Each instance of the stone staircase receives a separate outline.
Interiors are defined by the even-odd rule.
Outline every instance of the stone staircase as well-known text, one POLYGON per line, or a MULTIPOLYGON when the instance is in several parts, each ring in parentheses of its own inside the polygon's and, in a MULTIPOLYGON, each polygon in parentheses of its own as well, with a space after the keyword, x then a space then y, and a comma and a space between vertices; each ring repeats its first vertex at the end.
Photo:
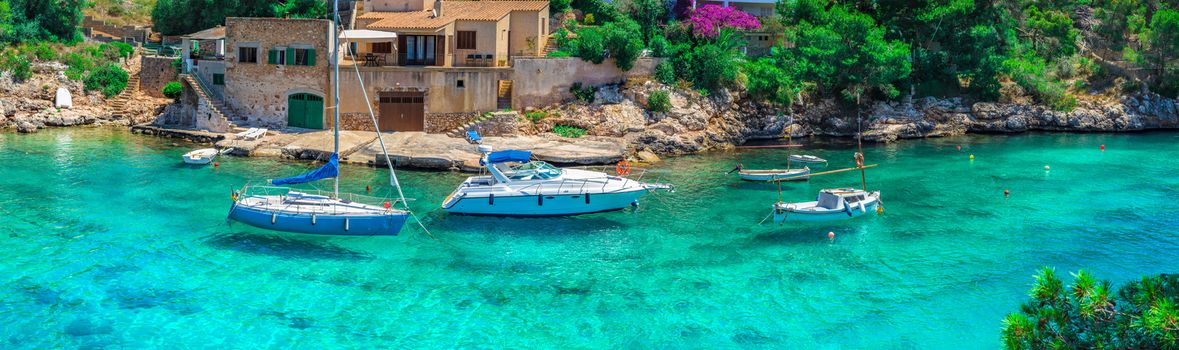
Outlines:
POLYGON ((501 110, 510 109, 512 108, 512 98, 513 80, 498 80, 497 103, 497 109, 501 110))
POLYGON ((467 132, 479 126, 494 116, 490 113, 485 113, 478 116, 474 119, 466 123, 459 127, 450 130, 445 133, 447 136, 459 138, 465 138, 467 132))
POLYGON ((127 108, 129 103, 133 96, 134 92, 139 90, 140 86, 140 78, 138 74, 132 74, 129 78, 125 88, 116 97, 111 100, 110 105, 112 109, 112 115, 118 118, 128 117, 127 108))
POLYGON ((198 80, 199 79, 190 74, 182 74, 182 80, 191 87, 197 93, 199 101, 205 101, 211 115, 211 119, 217 121, 212 124, 225 125, 225 130, 214 130, 212 131, 226 132, 241 129, 228 118, 224 112, 227 108, 223 101, 211 97, 198 80))

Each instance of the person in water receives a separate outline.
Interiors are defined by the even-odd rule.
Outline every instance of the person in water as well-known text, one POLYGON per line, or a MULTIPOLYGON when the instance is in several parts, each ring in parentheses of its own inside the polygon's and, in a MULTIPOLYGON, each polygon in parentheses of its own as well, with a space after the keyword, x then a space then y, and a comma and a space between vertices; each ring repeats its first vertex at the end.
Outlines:
POLYGON ((726 174, 730 174, 734 172, 738 172, 742 170, 743 168, 743 164, 739 162, 736 165, 733 169, 727 172, 726 174))

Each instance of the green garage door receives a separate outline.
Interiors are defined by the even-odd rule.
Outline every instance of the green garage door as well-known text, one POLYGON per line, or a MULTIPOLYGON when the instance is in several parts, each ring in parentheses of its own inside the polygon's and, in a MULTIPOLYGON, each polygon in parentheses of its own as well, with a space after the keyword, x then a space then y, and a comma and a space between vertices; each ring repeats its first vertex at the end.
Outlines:
POLYGON ((323 129, 323 98, 312 94, 302 93, 290 95, 288 99, 288 126, 312 129, 323 129))

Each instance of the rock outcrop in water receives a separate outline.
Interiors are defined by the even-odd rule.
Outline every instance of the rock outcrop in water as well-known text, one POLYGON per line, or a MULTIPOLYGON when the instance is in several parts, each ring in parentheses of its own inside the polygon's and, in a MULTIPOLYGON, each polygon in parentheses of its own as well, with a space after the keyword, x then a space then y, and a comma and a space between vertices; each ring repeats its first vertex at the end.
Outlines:
MULTIPOLYGON (((548 108, 552 116, 521 128, 524 133, 535 133, 549 130, 555 125, 568 125, 583 128, 591 135, 624 137, 635 152, 648 151, 657 154, 683 154, 731 147, 751 139, 779 138, 788 135, 798 137, 814 135, 851 137, 857 134, 856 110, 831 99, 808 103, 792 110, 756 102, 737 91, 704 96, 692 90, 677 89, 650 81, 630 87, 602 87, 593 104, 573 103, 548 108), (669 91, 671 107, 668 112, 657 113, 647 110, 647 97, 656 90, 669 91)), ((950 136, 971 133, 1017 133, 1031 131, 1116 132, 1179 128, 1179 107, 1176 100, 1147 92, 1122 96, 1118 101, 1108 103, 1082 102, 1071 112, 1062 112, 1038 105, 984 102, 970 103, 960 98, 923 98, 907 103, 893 101, 877 102, 862 109, 862 126, 866 141, 891 142, 903 139, 950 136)))

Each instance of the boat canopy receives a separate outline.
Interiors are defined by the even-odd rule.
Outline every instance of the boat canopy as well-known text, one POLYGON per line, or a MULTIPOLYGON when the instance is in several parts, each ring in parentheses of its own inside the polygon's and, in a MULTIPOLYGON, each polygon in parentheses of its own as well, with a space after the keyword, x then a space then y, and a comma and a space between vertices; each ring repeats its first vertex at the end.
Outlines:
POLYGON ((338 155, 333 153, 327 163, 315 170, 298 176, 271 180, 271 183, 275 185, 283 185, 304 183, 324 179, 337 177, 339 173, 338 160, 338 155))
POLYGON ((505 150, 503 151, 489 153, 486 158, 480 161, 481 165, 495 164, 509 162, 525 163, 531 160, 531 151, 509 150, 505 150))

